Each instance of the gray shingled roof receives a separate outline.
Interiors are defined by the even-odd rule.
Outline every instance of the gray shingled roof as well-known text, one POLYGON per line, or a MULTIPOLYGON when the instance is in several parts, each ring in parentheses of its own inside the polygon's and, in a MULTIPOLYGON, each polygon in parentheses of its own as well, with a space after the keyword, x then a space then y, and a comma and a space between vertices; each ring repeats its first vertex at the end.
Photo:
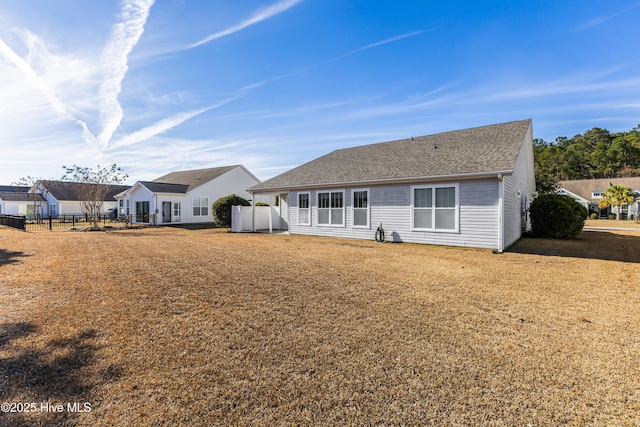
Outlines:
POLYGON ((151 191, 155 193, 172 193, 185 194, 188 190, 188 185, 182 184, 168 183, 149 181, 140 181, 141 184, 151 191))
MULTIPOLYGON (((44 180, 39 182, 41 182, 49 193, 59 201, 81 201, 82 199, 80 189, 83 184, 79 183, 63 181, 56 181, 44 180)), ((109 189, 105 197, 104 201, 115 201, 114 196, 117 194, 130 188, 130 186, 122 185, 90 184, 93 185, 105 185, 109 187, 109 189)))
POLYGON ((6 193, 10 192, 27 193, 31 187, 27 186, 18 186, 4 185, 0 185, 0 192, 6 193))
POLYGON ((531 119, 393 141, 337 150, 254 186, 249 191, 280 190, 313 186, 400 180, 410 178, 441 177, 457 175, 507 171, 512 171, 526 135, 531 126, 531 119))
MULTIPOLYGON (((34 201, 34 195, 30 193, 25 192, 7 191, 0 191, 0 199, 4 201, 19 201, 17 202, 23 201, 30 202, 34 201)), ((39 201, 43 201, 44 199, 40 194, 35 195, 35 199, 39 201)))
POLYGON ((234 165, 230 166, 184 171, 172 172, 153 180, 153 182, 160 183, 187 185, 187 191, 192 190, 224 174, 225 173, 238 167, 240 165, 234 165))
POLYGON ((602 199, 600 198, 594 199, 591 194, 594 192, 604 192, 613 184, 621 184, 633 190, 640 190, 640 177, 625 177, 621 178, 609 178, 597 179, 575 180, 559 181, 557 185, 558 188, 562 188, 587 200, 598 202, 602 199))

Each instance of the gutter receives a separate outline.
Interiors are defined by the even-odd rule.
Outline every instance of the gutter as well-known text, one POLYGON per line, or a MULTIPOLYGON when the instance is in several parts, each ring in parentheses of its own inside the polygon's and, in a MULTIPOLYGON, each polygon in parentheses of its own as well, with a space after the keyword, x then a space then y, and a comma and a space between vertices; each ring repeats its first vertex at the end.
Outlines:
POLYGON ((337 187, 350 187, 370 185, 378 185, 401 184, 429 182, 437 182, 457 180, 488 179, 492 178, 512 175, 513 170, 501 170, 503 171, 482 172, 458 174, 396 178, 351 181, 333 182, 293 185, 276 187, 253 189, 246 190, 252 194, 259 193, 267 193, 284 192, 292 190, 337 187))

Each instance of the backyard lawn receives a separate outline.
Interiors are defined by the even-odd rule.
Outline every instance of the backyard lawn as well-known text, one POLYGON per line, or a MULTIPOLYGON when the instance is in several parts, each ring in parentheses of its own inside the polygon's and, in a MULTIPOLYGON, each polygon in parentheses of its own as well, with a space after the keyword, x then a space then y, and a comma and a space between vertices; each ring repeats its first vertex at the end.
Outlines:
POLYGON ((20 232, 0 227, 0 403, 0 425, 23 426, 269 425, 640 426, 640 231, 584 231, 575 242, 523 239, 502 256, 483 250, 267 234, 232 234, 222 230, 192 230, 157 228, 103 232, 20 232))

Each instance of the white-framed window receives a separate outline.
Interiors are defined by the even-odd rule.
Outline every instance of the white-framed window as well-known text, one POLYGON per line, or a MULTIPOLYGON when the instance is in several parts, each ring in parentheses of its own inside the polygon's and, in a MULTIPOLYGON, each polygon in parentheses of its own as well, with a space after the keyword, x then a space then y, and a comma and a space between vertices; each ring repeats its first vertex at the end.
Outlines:
POLYGON ((592 194, 592 198, 602 198, 602 193, 604 192, 598 191, 593 191, 592 194))
POLYGON ((130 215, 130 199, 126 199, 126 210, 125 215, 130 215))
POLYGON ((452 184, 444 184, 420 185, 412 186, 411 200, 412 216, 412 229, 418 231, 434 231, 457 232, 459 229, 459 184, 456 183, 452 184))
POLYGON ((181 211, 181 203, 179 202, 173 202, 173 221, 180 221, 181 211))
POLYGON ((51 217, 56 218, 57 216, 57 204, 49 204, 49 214, 51 217))
POLYGON ((298 223, 301 225, 310 225, 311 220, 310 209, 310 193, 298 193, 298 223))
POLYGON ((196 216, 208 216, 209 209, 208 206, 208 198, 204 197, 194 197, 193 202, 193 215, 196 216))
POLYGON ((354 189, 352 192, 352 226, 355 228, 369 228, 369 189, 354 189))
POLYGON ((321 191, 317 193, 318 207, 318 225, 331 225, 340 226, 344 225, 344 193, 343 189, 338 191, 321 191))

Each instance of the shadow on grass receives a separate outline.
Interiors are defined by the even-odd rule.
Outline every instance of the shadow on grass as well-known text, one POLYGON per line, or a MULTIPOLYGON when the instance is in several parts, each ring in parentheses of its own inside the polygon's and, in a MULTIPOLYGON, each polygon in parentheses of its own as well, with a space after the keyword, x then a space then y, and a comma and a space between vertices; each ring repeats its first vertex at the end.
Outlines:
POLYGON ((23 252, 17 251, 10 251, 6 249, 0 248, 0 266, 8 264, 17 263, 21 262, 20 258, 30 256, 23 252))
POLYGON ((636 234, 618 233, 602 231, 585 230, 574 240, 565 240, 530 238, 523 238, 510 247, 507 252, 548 256, 572 257, 576 258, 595 259, 636 263, 640 263, 640 235, 636 234))
POLYGON ((77 412, 66 406, 78 402, 80 410, 85 402, 94 405, 91 401, 93 388, 98 384, 116 381, 121 377, 122 367, 112 366, 97 374, 87 374, 86 368, 95 362, 98 347, 94 342, 98 332, 94 329, 87 329, 69 338, 49 340, 44 346, 35 346, 24 339, 31 340, 37 338, 38 327, 32 323, 21 322, 0 324, 0 351, 4 354, 0 358, 0 402, 36 402, 36 410, 31 413, 0 413, 0 425, 24 426, 47 425, 76 425, 77 412), (40 403, 47 403, 64 406, 61 412, 44 411, 40 403))

